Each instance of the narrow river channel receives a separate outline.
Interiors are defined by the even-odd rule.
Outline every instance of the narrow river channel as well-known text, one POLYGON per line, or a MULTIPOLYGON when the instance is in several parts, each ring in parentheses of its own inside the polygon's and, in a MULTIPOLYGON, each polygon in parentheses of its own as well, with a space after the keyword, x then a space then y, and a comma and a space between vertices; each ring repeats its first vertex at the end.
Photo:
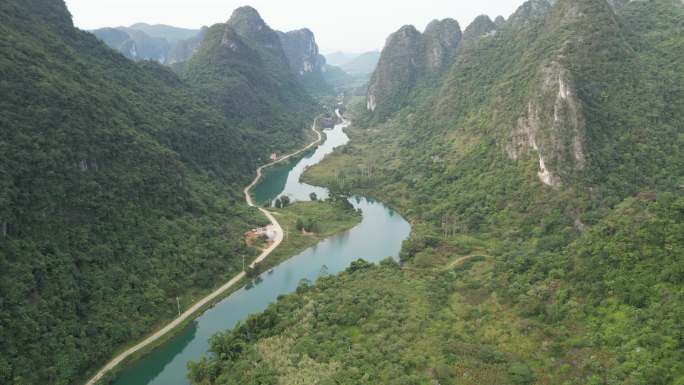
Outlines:
MULTIPOLYGON (((188 361, 197 360, 209 350, 209 337, 218 332, 232 328, 240 321, 244 321, 249 315, 263 310, 281 295, 293 292, 303 278, 314 282, 321 274, 335 274, 341 272, 353 261, 361 257, 375 263, 387 257, 398 258, 402 242, 409 236, 410 226, 401 216, 381 203, 362 197, 352 197, 349 201, 363 212, 362 222, 352 229, 327 239, 278 265, 272 271, 262 274, 258 283, 238 290, 201 315, 183 332, 122 372, 113 384, 118 385, 189 385, 186 375, 188 361)), ((328 196, 327 189, 308 185, 299 181, 306 168, 318 163, 336 147, 346 144, 349 140, 343 129, 349 123, 342 123, 326 131, 326 141, 296 161, 265 170, 264 178, 254 189, 255 200, 260 203, 271 201, 282 195, 287 195, 294 201, 309 200, 309 194, 314 191, 320 199, 328 196)))

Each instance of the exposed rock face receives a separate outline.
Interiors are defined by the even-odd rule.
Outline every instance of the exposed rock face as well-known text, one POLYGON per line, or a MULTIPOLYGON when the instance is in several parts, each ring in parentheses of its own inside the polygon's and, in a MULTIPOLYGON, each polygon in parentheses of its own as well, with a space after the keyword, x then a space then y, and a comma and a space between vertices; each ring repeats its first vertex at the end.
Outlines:
POLYGON ((367 106, 368 110, 375 111, 380 103, 385 103, 402 95, 397 95, 404 84, 412 86, 419 70, 422 65, 421 60, 421 33, 412 26, 404 26, 396 32, 390 35, 382 52, 380 60, 369 84, 367 106))
POLYGON ((153 37, 142 31, 131 28, 120 27, 118 28, 104 28, 92 31, 93 33, 110 47, 118 51, 128 58, 135 61, 150 60, 169 65, 188 60, 196 51, 202 40, 204 32, 206 28, 199 32, 197 36, 191 38, 186 40, 178 40, 171 43, 166 39, 161 37, 153 37))
POLYGON ((254 8, 246 6, 236 9, 233 13, 227 25, 233 29, 249 47, 259 52, 261 56, 269 58, 270 66, 283 76, 285 72, 290 73, 307 89, 313 93, 328 88, 323 75, 325 63, 324 57, 319 54, 319 50, 313 33, 307 29, 302 29, 285 33, 273 30, 265 22, 254 8))
POLYGON ((403 27, 389 37, 383 50, 377 67, 371 79, 367 95, 367 109, 375 112, 379 107, 383 109, 383 114, 387 114, 398 107, 406 98, 416 84, 422 79, 427 77, 441 74, 452 62, 461 41, 461 32, 459 24, 454 19, 445 19, 441 21, 436 20, 430 23, 422 34, 413 26, 408 25, 403 27))
MULTIPOLYGON (((583 75, 582 80, 585 84, 591 81, 591 74, 582 71, 587 56, 599 57, 604 56, 598 63, 607 63, 604 68, 596 67, 596 63, 592 63, 592 71, 610 71, 610 58, 622 49, 619 45, 607 44, 613 52, 605 48, 599 49, 586 45, 587 41, 593 42, 612 41, 619 28, 612 10, 607 3, 596 0, 561 0, 553 9, 553 19, 563 21, 553 26, 560 31, 577 30, 577 34, 557 41, 557 49, 552 56, 540 65, 529 101, 527 113, 519 120, 517 126, 511 132, 510 141, 506 148, 508 155, 515 160, 521 155, 535 151, 540 163, 539 178, 545 184, 556 187, 560 186, 564 178, 587 167, 587 128, 583 102, 579 92, 577 74, 583 75), (586 23, 601 22, 604 27, 600 33, 586 26, 586 23), (593 20, 588 21, 585 16, 591 12, 593 20)), ((525 4, 516 14, 515 22, 526 23, 525 17, 534 18, 549 13, 549 3, 539 0, 534 0, 525 4)), ((557 36, 565 36, 561 32, 557 36)))
POLYGON ((220 45, 222 47, 226 50, 230 51, 230 53, 237 56, 241 55, 246 57, 246 54, 249 49, 240 36, 232 27, 226 25, 226 27, 221 38, 220 45))
POLYGON ((184 40, 178 41, 168 54, 168 59, 166 64, 174 64, 184 62, 191 58, 198 50, 207 31, 208 31, 208 27, 203 27, 197 36, 184 40))
POLYGON ((558 167, 562 166, 575 170, 580 170, 584 168, 586 160, 585 155, 585 124, 581 103, 576 92, 574 82, 569 71, 558 62, 553 62, 541 69, 541 80, 536 97, 528 103, 527 113, 519 119, 517 125, 511 132, 510 142, 506 147, 506 151, 511 159, 517 160, 521 155, 530 153, 534 151, 539 158, 539 179, 546 185, 557 187, 561 186, 561 177, 558 167))
POLYGON ((461 28, 457 21, 453 19, 445 19, 441 21, 435 20, 430 23, 423 34, 425 44, 426 66, 431 71, 440 71, 450 64, 455 54, 462 37, 461 28))
POLYGON ((498 28, 502 27, 505 24, 506 20, 503 16, 497 16, 494 21, 495 26, 498 28))
POLYGON ((283 124, 291 128, 293 135, 299 135, 300 119, 310 113, 310 106, 314 105, 302 84, 292 71, 277 32, 269 27, 254 8, 242 7, 235 10, 227 22, 213 25, 205 32, 205 36, 195 55, 179 71, 183 79, 205 89, 207 94, 222 108, 225 114, 236 119, 246 119, 250 124, 266 130, 275 130, 266 123, 267 119, 289 122, 283 124))
POLYGON ((301 29, 285 33, 281 32, 278 33, 282 45, 289 62, 291 68, 296 74, 302 77, 314 73, 321 73, 325 64, 325 58, 319 54, 319 49, 316 43, 314 34, 308 29, 301 29))
POLYGON ((244 39, 248 41, 270 50, 280 55, 284 55, 278 34, 266 24, 259 14, 256 9, 248 6, 244 6, 236 9, 231 16, 227 24, 233 28, 244 39))
POLYGON ((509 23, 516 27, 520 27, 526 25, 531 22, 536 18, 545 16, 552 10, 552 1, 548 0, 529 0, 519 7, 513 15, 509 19, 509 23))
POLYGON ((475 44, 476 41, 483 37, 491 36, 496 33, 496 26, 492 20, 486 15, 480 15, 467 27, 463 33, 463 45, 465 46, 475 44))

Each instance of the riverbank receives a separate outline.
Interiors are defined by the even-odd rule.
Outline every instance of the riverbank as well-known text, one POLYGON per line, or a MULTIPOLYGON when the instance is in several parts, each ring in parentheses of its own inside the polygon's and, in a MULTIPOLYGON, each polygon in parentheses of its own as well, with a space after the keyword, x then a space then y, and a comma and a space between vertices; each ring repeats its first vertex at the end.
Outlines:
MULTIPOLYGON (((113 358, 93 376, 85 385, 96 385, 110 372, 139 353, 147 351, 152 347, 157 346, 163 338, 182 328, 209 307, 229 294, 229 290, 237 288, 239 283, 244 282, 247 272, 243 271, 235 276, 223 285, 195 303, 178 317, 134 346, 127 349, 113 358)), ((263 170, 300 154, 320 143, 323 138, 322 134, 317 128, 317 118, 310 129, 315 133, 316 139, 303 148, 258 168, 255 179, 243 190, 247 204, 252 207, 257 207, 253 202, 250 191, 261 180, 263 170)), ((259 207, 257 208, 268 218, 275 230, 275 239, 250 265, 250 269, 265 259, 283 242, 283 229, 272 214, 266 209, 259 207)))
POLYGON ((295 255, 317 244, 323 240, 352 228, 361 222, 362 216, 359 212, 342 208, 334 203, 326 201, 316 201, 312 202, 297 202, 284 209, 277 209, 272 211, 287 233, 286 241, 268 258, 268 265, 262 268, 267 269, 272 265, 279 263, 290 256, 295 255), (297 220, 305 222, 312 219, 315 224, 314 230, 308 232, 297 229, 297 220))
POLYGON ((318 278, 343 272, 355 259, 362 258, 372 262, 378 262, 388 257, 398 260, 401 244, 408 236, 411 227, 404 219, 382 203, 356 196, 348 199, 339 197, 325 189, 300 183, 299 178, 304 170, 320 161, 337 147, 347 143, 348 138, 342 131, 350 122, 343 121, 332 129, 325 131, 326 141, 310 153, 306 153, 294 162, 283 162, 282 166, 263 174, 263 167, 258 177, 263 176, 263 181, 253 184, 252 204, 261 204, 285 195, 293 201, 302 202, 289 205, 284 209, 265 209, 287 233, 287 239, 254 271, 250 269, 251 284, 235 289, 233 293, 207 310, 186 328, 179 331, 174 338, 125 368, 116 378, 115 385, 188 385, 187 362, 198 360, 211 349, 210 342, 212 336, 230 329, 241 323, 248 322, 249 316, 264 310, 282 296, 294 292, 302 282, 315 282, 318 278), (291 227, 297 228, 298 219, 306 223, 313 213, 326 220, 313 220, 319 224, 306 227, 299 240, 293 238, 291 227), (338 208, 327 206, 329 202, 308 202, 313 192, 319 198, 333 197, 338 208), (339 215, 338 209, 357 216, 339 215), (292 250, 283 250, 291 241, 293 246, 292 250), (306 248, 295 256, 290 256, 301 248, 306 248), (337 232, 352 226, 348 231, 337 232))

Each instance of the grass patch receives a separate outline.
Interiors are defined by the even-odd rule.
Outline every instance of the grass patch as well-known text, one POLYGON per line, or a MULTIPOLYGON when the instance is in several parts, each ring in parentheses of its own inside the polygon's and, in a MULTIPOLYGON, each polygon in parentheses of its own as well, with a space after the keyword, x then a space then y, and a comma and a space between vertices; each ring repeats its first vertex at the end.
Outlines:
POLYGON ((314 201, 310 202, 297 202, 280 209, 273 209, 272 211, 286 233, 283 243, 264 261, 267 265, 272 266, 315 245, 324 239, 352 228, 361 222, 362 217, 360 213, 337 202, 325 201, 314 201), (297 229, 297 221, 311 221, 315 224, 313 230, 308 232, 297 229))

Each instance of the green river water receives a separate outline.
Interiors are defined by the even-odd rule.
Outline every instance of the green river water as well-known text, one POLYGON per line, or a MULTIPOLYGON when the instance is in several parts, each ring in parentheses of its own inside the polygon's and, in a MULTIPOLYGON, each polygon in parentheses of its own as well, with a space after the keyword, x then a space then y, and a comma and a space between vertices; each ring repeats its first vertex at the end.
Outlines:
MULTIPOLYGON (((327 239, 278 265, 271 271, 263 274, 256 283, 238 290, 205 312, 181 333, 123 371, 115 381, 114 385, 190 385, 186 375, 188 361, 197 360, 208 351, 210 337, 214 334, 234 327, 239 321, 243 321, 251 314, 262 311, 280 295, 293 292, 303 278, 313 281, 323 273, 335 274, 341 272, 353 261, 362 258, 375 263, 387 257, 398 258, 402 242, 409 236, 410 226, 402 217, 381 203, 362 197, 354 197, 349 200, 364 213, 362 222, 352 229, 327 239)), ((346 144, 349 140, 343 130, 347 122, 327 131, 325 142, 299 159, 267 170, 263 180, 253 189, 256 201, 262 203, 269 202, 282 195, 287 195, 293 200, 309 200, 309 194, 314 191, 320 199, 327 197, 327 189, 308 185, 300 182, 301 174, 309 167, 319 162, 336 147, 346 144)))

